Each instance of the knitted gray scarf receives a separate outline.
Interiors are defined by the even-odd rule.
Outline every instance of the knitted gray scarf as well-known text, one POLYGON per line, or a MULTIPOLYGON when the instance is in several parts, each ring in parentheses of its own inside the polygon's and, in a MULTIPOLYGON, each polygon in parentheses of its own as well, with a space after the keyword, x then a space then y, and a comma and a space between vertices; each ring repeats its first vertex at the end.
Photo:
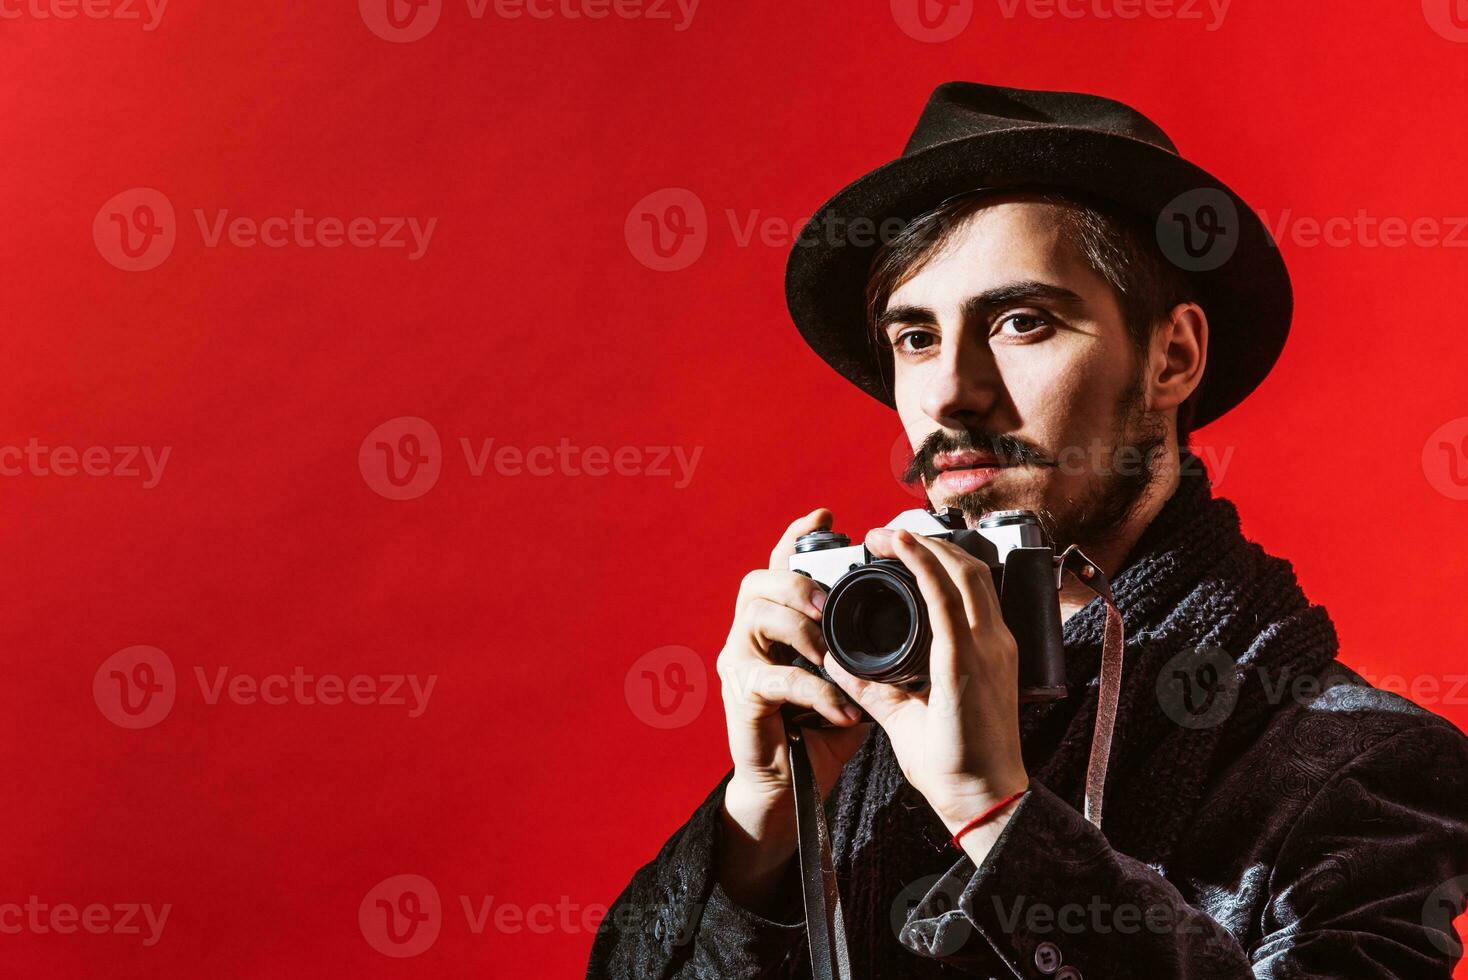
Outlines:
MULTIPOLYGON (((1114 847, 1142 861, 1163 864, 1197 809, 1208 782, 1257 735, 1274 706, 1267 694, 1299 676, 1317 674, 1337 653, 1336 633, 1323 608, 1308 603, 1288 562, 1269 556, 1242 536, 1235 506, 1212 495, 1202 462, 1185 451, 1179 488, 1144 533, 1112 586, 1127 633, 1125 668, 1106 791, 1104 831, 1114 847), (1238 700, 1222 722, 1195 727, 1178 724, 1177 706, 1159 696, 1158 675, 1192 659, 1199 649, 1224 651, 1235 665, 1219 679, 1238 700)), ((884 732, 878 726, 845 769, 828 806, 835 859, 852 945, 859 947, 891 935, 893 908, 905 884, 946 871, 956 859, 942 824, 902 776, 884 732)), ((1080 810, 1094 722, 1105 609, 1098 599, 1065 622, 1069 696, 1062 701, 1021 706, 1023 757, 1030 775, 1080 810)), ((852 950, 854 960, 878 963, 876 946, 852 950)))

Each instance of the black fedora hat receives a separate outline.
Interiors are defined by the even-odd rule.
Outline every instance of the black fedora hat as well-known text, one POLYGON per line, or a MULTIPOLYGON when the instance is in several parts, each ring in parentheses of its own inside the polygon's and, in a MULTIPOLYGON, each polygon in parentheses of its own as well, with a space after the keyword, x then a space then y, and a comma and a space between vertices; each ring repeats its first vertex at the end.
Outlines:
POLYGON ((880 356, 868 330, 865 292, 873 258, 887 234, 951 198, 982 189, 1046 188, 1106 201, 1152 224, 1164 256, 1189 274, 1211 325, 1208 364, 1196 401, 1194 426, 1206 425, 1235 406, 1265 378, 1283 348, 1292 316, 1292 293, 1288 272, 1276 245, 1258 215, 1221 181, 1179 155, 1168 135, 1139 112, 1120 102, 1088 94, 1027 90, 953 81, 934 90, 902 155, 846 186, 821 208, 798 237, 787 264, 786 295, 791 316, 805 340, 833 368, 883 403, 894 405, 885 354, 880 356))

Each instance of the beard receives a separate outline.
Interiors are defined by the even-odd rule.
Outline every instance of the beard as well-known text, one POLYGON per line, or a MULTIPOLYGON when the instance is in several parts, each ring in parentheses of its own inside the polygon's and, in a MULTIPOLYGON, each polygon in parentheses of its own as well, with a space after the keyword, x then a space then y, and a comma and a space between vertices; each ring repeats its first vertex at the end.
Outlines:
POLYGON ((1072 544, 1090 549, 1114 535, 1138 510, 1157 477, 1158 462, 1167 444, 1167 420, 1162 415, 1146 411, 1140 375, 1121 394, 1114 414, 1115 422, 1110 439, 1096 442, 1087 450, 1080 446, 1054 453, 1017 436, 964 429, 938 429, 920 444, 903 478, 905 483, 921 482, 931 498, 931 487, 939 472, 933 463, 939 454, 969 450, 990 453, 1006 468, 1041 473, 1046 469, 1070 470, 1079 465, 1086 477, 1083 485, 1060 501, 1046 504, 1043 483, 1035 482, 1026 487, 1003 487, 1004 476, 981 488, 945 499, 945 505, 961 510, 969 527, 975 527, 982 516, 996 510, 1025 509, 1033 511, 1057 552, 1072 544))

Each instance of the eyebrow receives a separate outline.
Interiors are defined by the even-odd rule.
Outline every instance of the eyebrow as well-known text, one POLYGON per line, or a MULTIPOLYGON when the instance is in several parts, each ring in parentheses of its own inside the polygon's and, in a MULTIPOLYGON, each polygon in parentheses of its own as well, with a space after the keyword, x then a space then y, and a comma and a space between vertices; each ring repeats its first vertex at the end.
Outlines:
MULTIPOLYGON (((1084 299, 1072 290, 1049 283, 1033 280, 1023 280, 997 286, 970 297, 963 303, 963 316, 965 320, 987 318, 1007 307, 1026 302, 1042 303, 1076 312, 1084 307, 1084 299)), ((889 308, 876 317, 874 326, 879 335, 895 324, 914 324, 937 325, 938 321, 934 311, 926 307, 906 305, 889 308)))

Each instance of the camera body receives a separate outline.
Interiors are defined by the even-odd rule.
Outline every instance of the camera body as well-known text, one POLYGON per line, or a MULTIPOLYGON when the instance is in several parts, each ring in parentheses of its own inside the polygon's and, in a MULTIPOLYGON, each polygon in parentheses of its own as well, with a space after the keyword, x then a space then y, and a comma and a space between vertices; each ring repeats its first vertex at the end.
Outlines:
MULTIPOLYGON (((799 537, 789 569, 812 578, 828 590, 821 625, 828 652, 853 676, 871 681, 902 685, 921 684, 926 678, 932 633, 925 604, 913 575, 898 559, 874 558, 864 545, 851 545, 849 537, 834 531, 817 531, 799 537)), ((951 542, 990 567, 1000 599, 1003 620, 1017 642, 1019 657, 1019 693, 1021 701, 1053 701, 1066 695, 1057 561, 1033 511, 993 511, 982 518, 977 529, 968 529, 961 512, 952 507, 941 514, 919 508, 903 512, 886 526, 951 542)))

